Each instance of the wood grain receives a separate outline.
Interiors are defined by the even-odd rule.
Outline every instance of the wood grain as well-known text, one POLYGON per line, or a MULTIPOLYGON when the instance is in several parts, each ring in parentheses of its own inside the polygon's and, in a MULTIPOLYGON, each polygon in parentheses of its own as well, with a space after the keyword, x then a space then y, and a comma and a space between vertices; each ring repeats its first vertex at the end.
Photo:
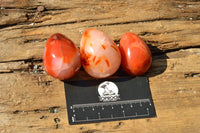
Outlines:
MULTIPOLYGON (((146 133, 175 132, 177 133, 200 132, 200 89, 200 20, 200 1, 196 0, 146 0, 142 1, 132 0, 96 0, 88 1, 84 0, 80 1, 76 0, 67 1, 59 0, 54 1, 38 0, 33 1, 25 0, 0 0, 0 21, 0 132, 5 133, 49 132, 90 133, 101 133, 105 132, 128 133, 136 132, 146 133), (77 125, 72 126, 68 124, 64 88, 63 82, 55 79, 45 73, 42 62, 43 49, 48 38, 52 34, 57 32, 62 33, 67 36, 79 46, 81 36, 84 30, 91 27, 104 31, 107 34, 118 44, 121 36, 126 32, 133 32, 137 34, 147 43, 151 50, 153 55, 153 63, 151 68, 146 74, 149 78, 150 86, 157 114, 156 118, 129 120, 77 125), (37 7, 41 5, 45 7, 45 11, 38 11, 37 7), (37 65, 37 68, 33 67, 37 65)), ((82 69, 72 80, 91 78, 82 69)), ((113 76, 120 76, 118 73, 113 76)))

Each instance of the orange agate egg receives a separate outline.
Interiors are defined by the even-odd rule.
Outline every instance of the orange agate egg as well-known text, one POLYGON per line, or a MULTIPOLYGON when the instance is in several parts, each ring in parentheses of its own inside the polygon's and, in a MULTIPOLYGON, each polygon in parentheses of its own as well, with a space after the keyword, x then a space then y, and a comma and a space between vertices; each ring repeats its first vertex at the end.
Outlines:
POLYGON ((58 79, 63 80, 70 78, 76 74, 79 70, 81 66, 81 58, 79 50, 72 41, 63 35, 59 33, 55 33, 48 39, 44 50, 43 58, 43 62, 46 72, 50 75, 58 79))
POLYGON ((105 78, 110 76, 116 72, 120 66, 121 62, 121 55, 118 47, 111 38, 109 38, 106 34, 101 31, 91 28, 85 31, 81 39, 80 48, 82 64, 86 72, 91 76, 97 78, 105 78))
POLYGON ((122 37, 120 41, 120 46, 119 46, 122 57, 122 64, 121 62, 122 67, 128 74, 136 76, 142 75, 147 72, 150 67, 152 63, 152 57, 151 52, 147 45, 142 40, 140 37, 133 33, 129 32, 130 33, 125 33, 122 37))

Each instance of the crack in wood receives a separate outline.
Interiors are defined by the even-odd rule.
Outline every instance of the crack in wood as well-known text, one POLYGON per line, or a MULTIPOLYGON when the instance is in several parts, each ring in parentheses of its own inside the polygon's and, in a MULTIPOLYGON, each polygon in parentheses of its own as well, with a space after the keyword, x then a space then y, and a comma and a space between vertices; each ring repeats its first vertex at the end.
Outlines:
MULTIPOLYGON (((2 65, 6 63, 8 63, 8 66, 4 68, 3 66, 1 71, 1 68, 0 70, 0 74, 14 73, 17 72, 35 74, 42 74, 46 73, 42 65, 42 61, 43 61, 42 59, 30 58, 28 59, 22 59, 18 60, 6 61, 0 62, 0 65, 2 62, 2 65), (14 66, 10 68, 9 65, 9 64, 11 65, 12 63, 16 63, 19 62, 14 68, 14 66), (20 63, 22 64, 19 64, 20 63)), ((50 83, 53 81, 44 81, 38 80, 38 85, 44 85, 48 86, 52 84, 50 83)))
MULTIPOLYGON (((146 44, 153 45, 151 44, 157 45, 161 45, 162 43, 158 41, 147 40, 143 39, 143 40, 146 44)), ((165 43, 164 41, 163 45, 165 43)), ((172 41, 171 40, 171 42, 172 42, 172 41)))
POLYGON ((12 114, 17 114, 21 111, 18 110, 16 110, 12 112, 14 113, 12 114))
MULTIPOLYGON (((23 28, 24 30, 27 29, 33 29, 43 27, 55 26, 62 25, 72 24, 85 22, 90 21, 95 21, 99 20, 112 19, 117 17, 108 17, 110 18, 105 18, 93 19, 89 19, 75 20, 66 22, 58 23, 49 24, 45 25, 47 24, 35 26, 34 24, 33 26, 21 25, 23 26, 18 28, 14 28, 11 30, 15 30, 23 28)), ((14 26, 22 24, 22 23, 14 23, 16 24, 12 24, 0 25, 0 29, 2 29, 12 26, 14 26)), ((30 22, 34 22, 34 21, 27 21, 23 23, 26 24, 29 24, 30 22)), ((43 22, 42 20, 38 22, 36 22, 34 23, 39 23, 43 22)), ((29 18, 29 20, 31 19, 29 17, 31 16, 27 17, 29 18)))
POLYGON ((72 24, 85 22, 90 21, 102 20, 106 19, 117 18, 115 17, 111 17, 109 18, 105 18, 93 19, 89 19, 75 20, 66 22, 58 23, 50 24, 46 25, 42 25, 29 27, 24 27, 24 29, 31 29, 43 27, 48 27, 52 26, 63 25, 72 24))
POLYGON ((44 115, 39 118, 41 119, 45 119, 49 116, 44 116, 44 115))
POLYGON ((174 1, 183 2, 195 2, 195 4, 199 3, 200 1, 198 0, 176 0, 174 1))
POLYGON ((25 43, 35 43, 40 42, 47 41, 47 38, 43 38, 45 39, 28 39, 23 42, 25 43))
POLYGON ((32 128, 37 127, 39 126, 28 126, 28 128, 32 128))
POLYGON ((77 9, 79 7, 72 7, 74 8, 70 7, 68 8, 48 8, 45 10, 50 11, 60 11, 64 10, 77 9))
POLYGON ((192 88, 188 88, 182 89, 184 88, 179 87, 179 89, 175 90, 177 93, 181 93, 193 91, 192 88))
POLYGON ((200 73, 191 72, 189 73, 185 73, 184 76, 186 78, 193 78, 200 77, 200 73))
MULTIPOLYGON (((62 109, 64 109, 59 106, 54 106, 44 109, 40 109, 26 110, 21 111, 23 110, 16 110, 11 113, 15 114, 26 113, 34 112, 35 113, 47 112, 52 113, 57 113, 62 109)), ((3 113, 2 111, 1 113, 3 113)))
MULTIPOLYGON (((103 25, 109 26, 110 25, 114 25, 125 24, 138 23, 144 23, 148 22, 161 21, 166 21, 179 19, 176 17, 169 18, 171 17, 167 18, 161 18, 149 19, 136 21, 132 20, 134 21, 120 22, 118 22, 106 24, 103 25)), ((97 24, 96 26, 98 26, 97 24)))
MULTIPOLYGON (((13 7, 3 6, 4 10, 9 9, 23 10, 28 11, 36 11, 38 6, 38 5, 34 5, 33 7, 13 7)), ((73 7, 63 8, 59 8, 45 7, 45 10, 43 11, 55 11, 66 10, 80 8, 78 7, 73 7)), ((41 6, 44 6, 42 4, 38 4, 41 6)))
POLYGON ((14 60, 4 61, 0 61, 0 63, 4 63, 15 62, 19 62, 24 61, 25 63, 34 62, 42 62, 42 59, 36 58, 29 58, 25 59, 14 60))
POLYGON ((165 33, 161 32, 150 32, 146 31, 145 33, 145 31, 138 34, 140 36, 146 36, 155 35, 166 34, 170 34, 171 33, 183 31, 184 30, 172 30, 174 31, 163 32, 165 33))
POLYGON ((0 74, 3 74, 14 73, 14 70, 0 70, 0 74))
MULTIPOLYGON (((0 25, 0 29, 3 29, 9 27, 11 27, 21 24, 19 23, 14 23, 12 24, 0 25)), ((21 23, 22 24, 22 21, 21 23)))
POLYGON ((167 53, 179 51, 179 50, 183 50, 193 48, 200 48, 200 46, 182 46, 182 47, 171 49, 163 50, 163 53, 167 54, 165 53, 167 53))

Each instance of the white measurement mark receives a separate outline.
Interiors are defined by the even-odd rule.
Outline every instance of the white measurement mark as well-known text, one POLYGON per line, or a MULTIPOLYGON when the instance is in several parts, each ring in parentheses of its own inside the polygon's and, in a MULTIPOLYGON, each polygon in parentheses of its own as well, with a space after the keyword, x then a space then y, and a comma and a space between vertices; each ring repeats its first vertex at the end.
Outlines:
POLYGON ((147 108, 147 113, 149 116, 149 108, 147 108))
POLYGON ((104 110, 104 107, 102 107, 102 110, 104 110))
POLYGON ((85 110, 83 106, 82 111, 86 111, 85 110))
POLYGON ((70 105, 70 109, 73 109, 72 105, 71 107, 70 105))
POLYGON ((125 117, 125 111, 123 109, 122 114, 123 112, 123 117, 125 117))
POLYGON ((75 122, 75 119, 72 115, 72 122, 75 122))
POLYGON ((75 112, 74 108, 73 111, 74 112, 75 112))
POLYGON ((133 108, 133 105, 131 103, 130 107, 133 108))
POLYGON ((123 105, 121 105, 121 108, 123 108, 123 105))
POLYGON ((114 109, 113 105, 111 108, 114 109))
POLYGON ((94 111, 94 107, 92 107, 93 112, 94 111))
POLYGON ((148 104, 151 106, 151 103, 148 104))
POLYGON ((140 107, 142 107, 142 103, 140 101, 140 107))
POLYGON ((101 119, 100 112, 98 112, 98 116, 100 120, 101 119))

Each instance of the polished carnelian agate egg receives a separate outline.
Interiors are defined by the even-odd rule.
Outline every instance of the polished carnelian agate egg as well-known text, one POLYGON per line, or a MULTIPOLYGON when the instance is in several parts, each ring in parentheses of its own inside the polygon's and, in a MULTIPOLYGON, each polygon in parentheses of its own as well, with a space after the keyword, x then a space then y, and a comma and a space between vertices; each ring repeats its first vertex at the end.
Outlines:
POLYGON ((81 58, 79 50, 72 41, 63 35, 59 33, 55 33, 57 34, 54 34, 48 39, 44 50, 43 61, 44 66, 47 73, 52 76, 61 80, 64 80, 69 78, 75 75, 79 70, 81 66, 81 58))
POLYGON ((130 33, 125 33, 122 37, 120 41, 120 46, 119 46, 122 57, 122 67, 128 74, 136 76, 142 75, 147 72, 150 67, 152 63, 152 56, 150 51, 147 45, 143 42, 141 38, 139 38, 136 34, 132 33, 128 32, 130 33))
POLYGON ((91 28, 89 29, 87 29, 84 33, 81 40, 80 47, 81 56, 82 64, 86 72, 91 76, 97 78, 105 78, 110 76, 115 73, 118 69, 120 65, 121 61, 121 55, 117 45, 115 44, 113 40, 109 38, 106 34, 98 30, 91 28))

